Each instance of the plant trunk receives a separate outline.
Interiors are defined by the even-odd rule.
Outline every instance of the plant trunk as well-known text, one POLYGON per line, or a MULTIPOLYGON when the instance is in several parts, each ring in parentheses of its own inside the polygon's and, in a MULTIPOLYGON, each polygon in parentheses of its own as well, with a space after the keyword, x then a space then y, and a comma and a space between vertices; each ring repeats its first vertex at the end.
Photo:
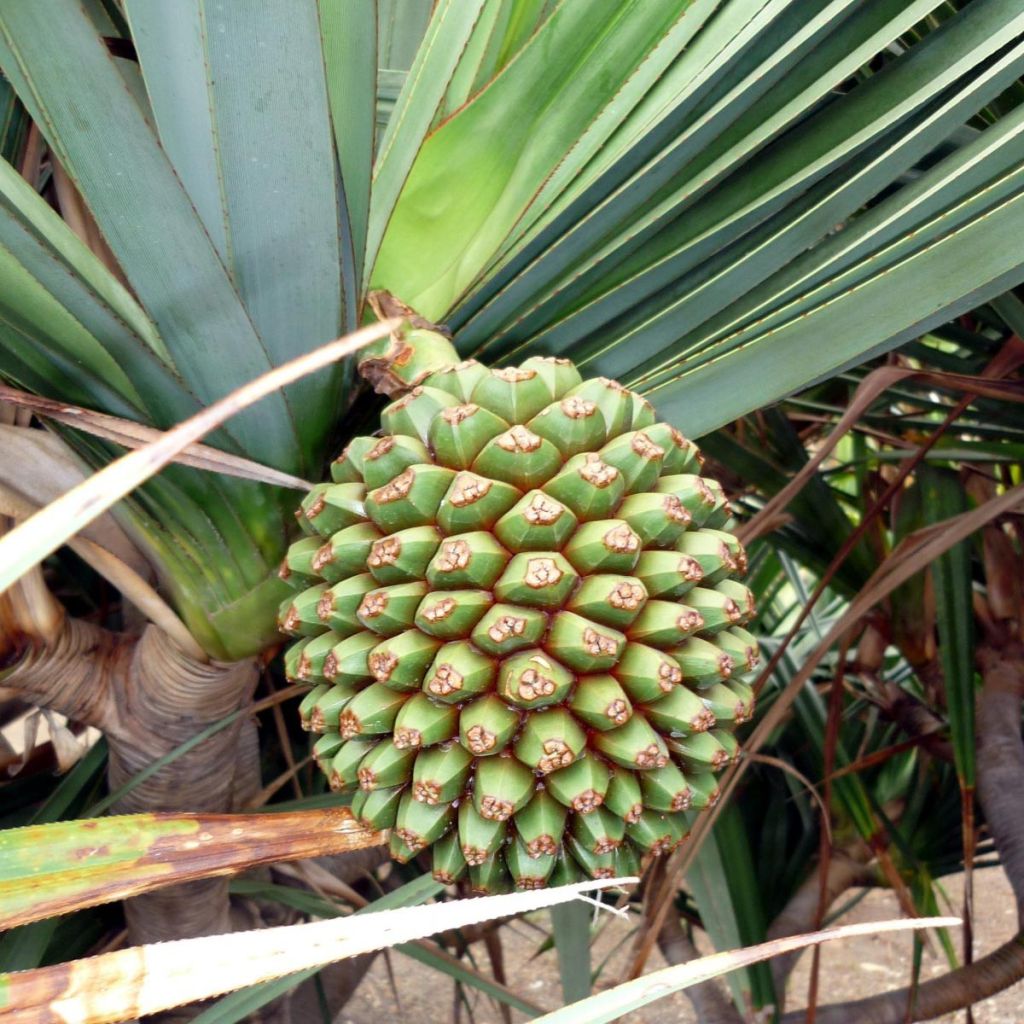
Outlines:
MULTIPOLYGON (((713 979, 689 987, 683 991, 691 1003, 700 1024, 742 1024, 743 1018, 719 983, 713 979)), ((696 960, 700 956, 675 913, 670 912, 658 936, 658 946, 668 964, 676 965, 696 960)))
POLYGON ((977 723, 978 740, 977 755, 978 796, 985 813, 987 825, 998 849, 1000 861, 1016 896, 1019 927, 1024 928, 1024 747, 1020 728, 1024 690, 1024 644, 1017 642, 1000 648, 982 647, 977 655, 984 679, 983 695, 979 705, 977 723))
MULTIPOLYGON (((109 782, 114 791, 151 763, 249 702, 258 676, 254 659, 228 664, 196 661, 181 651, 165 633, 149 625, 135 645, 112 711, 115 720, 108 732, 110 751, 109 782)), ((243 716, 153 774, 116 803, 117 812, 172 811, 228 812, 241 809, 259 788, 255 727, 243 716)), ((215 878, 164 889, 125 901, 130 943, 134 944, 230 932, 227 879, 215 878)))
MULTIPOLYGON (((220 719, 249 704, 257 678, 255 659, 229 664, 199 661, 186 654, 157 626, 147 626, 139 638, 113 633, 77 619, 59 616, 44 633, 17 628, 24 615, 10 615, 2 631, 3 690, 31 704, 59 711, 75 721, 100 728, 107 738, 110 753, 109 784, 115 791, 151 764, 220 719)), ((260 788, 257 738, 254 722, 242 716, 136 785, 115 804, 118 812, 187 811, 227 812, 244 808, 260 788)), ((231 931, 227 879, 215 878, 172 887, 125 901, 129 942, 134 945, 231 931)), ((163 1021, 182 1020, 195 1014, 186 1010, 159 1017, 163 1021)))
POLYGON ((131 659, 134 641, 81 620, 67 618, 45 640, 7 635, 6 656, 0 664, 0 669, 9 669, 2 677, 2 685, 29 704, 54 710, 73 720, 107 731, 110 724, 111 694, 131 659))

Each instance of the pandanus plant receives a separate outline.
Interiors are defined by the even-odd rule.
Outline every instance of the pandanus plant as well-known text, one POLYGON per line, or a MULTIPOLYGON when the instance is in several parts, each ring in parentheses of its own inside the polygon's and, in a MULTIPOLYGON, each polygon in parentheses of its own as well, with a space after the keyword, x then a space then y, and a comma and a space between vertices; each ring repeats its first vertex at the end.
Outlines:
MULTIPOLYGON (((348 450, 368 490, 365 517, 343 524, 315 487, 302 516, 323 537, 299 545, 292 508, 352 435, 376 429, 375 409, 348 363, 292 383, 218 428, 185 462, 165 468, 75 542, 143 613, 116 634, 66 614, 31 571, 4 594, 4 686, 10 694, 105 732, 114 788, 156 761, 160 766, 120 802, 121 809, 226 811, 246 807, 259 784, 257 737, 244 715, 169 764, 159 758, 251 702, 260 662, 277 647, 279 605, 285 625, 337 626, 318 611, 333 563, 319 552, 345 529, 363 532, 332 558, 367 561, 374 587, 417 588, 392 643, 428 614, 420 591, 453 551, 410 542, 414 567, 371 566, 373 541, 435 524, 387 520, 380 490, 407 473, 438 505, 467 472, 491 482, 487 514, 442 531, 509 552, 508 565, 485 585, 468 577, 460 592, 505 587, 494 606, 457 602, 458 633, 426 636, 397 660, 433 666, 435 641, 458 644, 505 628, 496 606, 524 607, 522 638, 542 621, 521 598, 533 549, 581 585, 542 610, 573 674, 598 681, 563 693, 584 721, 623 700, 629 719, 586 740, 610 758, 616 730, 665 757, 655 727, 659 697, 629 691, 636 647, 705 650, 663 606, 703 589, 711 618, 738 603, 716 645, 745 620, 745 590, 729 579, 686 591, 661 575, 662 536, 647 535, 642 505, 660 493, 701 504, 691 450, 672 431, 692 438, 917 335, 1024 278, 1016 246, 1023 217, 1015 82, 1024 68, 1024 13, 998 0, 854 3, 849 0, 679 0, 659 4, 469 0, 428 4, 311 0, 279 5, 63 1, 0 4, 5 159, 0 166, 0 366, 11 401, 37 411, 53 433, 6 426, 1 470, 5 512, 21 519, 94 468, 286 361, 372 320, 368 295, 385 291, 450 335, 459 359, 477 360, 385 414, 385 434, 396 439, 371 482, 363 441, 348 450), (532 489, 567 507, 572 537, 502 543, 532 489), (580 514, 576 462, 595 454, 630 485, 595 516, 580 514), (613 575, 648 592, 638 616, 597 614, 613 575), (639 541, 635 562, 594 567, 610 519, 639 541), (324 590, 308 610, 277 572, 287 549, 289 571, 322 578, 324 590), (559 405, 599 405, 601 429, 574 448, 588 428, 559 405), (612 639, 614 663, 580 649, 586 628, 612 639), (513 469, 524 427, 545 468, 513 469), (497 433, 435 413, 473 404, 497 433), (643 443, 665 452, 655 473, 629 440, 663 422, 643 443), (550 358, 572 360, 582 379, 619 381, 594 393, 550 358)), ((226 886, 206 880, 187 892, 146 897, 128 910, 132 939, 226 929, 226 886)), ((310 707, 354 754, 374 681, 345 705, 310 707)), ((671 539, 714 580, 726 556, 699 548, 723 522, 718 493, 703 528, 671 539)), ((581 815, 573 841, 595 858, 611 819, 581 815)), ((543 757, 539 710, 519 740, 525 766, 543 757)), ((317 637, 293 656, 308 666, 338 649, 317 637)), ((481 729, 496 734, 510 704, 493 704, 481 729)), ((428 782, 460 779, 454 753, 428 782)), ((442 699, 409 728, 445 717, 442 699)))

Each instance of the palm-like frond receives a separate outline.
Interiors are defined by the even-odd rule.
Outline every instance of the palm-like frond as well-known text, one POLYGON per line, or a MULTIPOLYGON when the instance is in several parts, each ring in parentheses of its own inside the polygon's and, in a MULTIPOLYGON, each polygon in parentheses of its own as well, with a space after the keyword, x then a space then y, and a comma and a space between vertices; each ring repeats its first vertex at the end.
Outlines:
MULTIPOLYGON (((91 214, 127 286, 54 213, 44 196, 6 163, 0 169, 0 373, 29 389, 166 428, 245 380, 356 325, 368 286, 382 286, 454 329, 461 351, 495 362, 551 351, 644 389, 683 430, 697 435, 916 335, 1024 277, 1018 251, 1023 181, 1018 78, 1024 70, 1024 15, 1007 0, 883 0, 679 0, 655 6, 636 0, 598 8, 584 0, 448 0, 433 6, 397 0, 351 5, 329 0, 258 6, 127 0, 118 8, 61 1, 59 18, 49 5, 11 3, 0 8, 0 65, 91 214)), ((281 552, 289 494, 175 468, 138 495, 128 514, 189 624, 213 653, 235 656, 263 644, 278 592, 266 579, 281 552)), ((213 444, 293 473, 317 474, 351 398, 345 368, 293 386, 225 426, 213 444)), ((69 434, 87 460, 104 462, 108 448, 69 434)), ((5 121, 14 144, 25 125, 21 112, 5 121)))

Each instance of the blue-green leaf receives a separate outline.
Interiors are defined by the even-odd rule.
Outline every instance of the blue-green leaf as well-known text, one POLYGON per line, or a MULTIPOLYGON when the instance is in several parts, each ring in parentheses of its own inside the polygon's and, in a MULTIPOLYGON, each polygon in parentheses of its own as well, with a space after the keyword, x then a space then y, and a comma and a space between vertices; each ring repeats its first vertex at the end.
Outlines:
MULTIPOLYGON (((346 264, 353 263, 346 218, 342 221, 317 6, 314 0, 295 0, 288 4, 227 4, 198 0, 183 0, 170 5, 161 0, 127 0, 125 5, 162 144, 195 206, 275 366, 338 336, 343 327, 342 250, 347 250, 346 264)), ((302 410, 296 425, 304 451, 315 452, 322 443, 333 410, 340 371, 336 369, 293 384, 287 391, 293 407, 302 410)))
MULTIPOLYGON (((62 5, 60 17, 54 17, 48 5, 7 4, 0 15, 0 63, 58 158, 76 184, 139 299, 159 331, 184 379, 202 402, 209 402, 270 368, 269 356, 190 200, 89 18, 78 4, 62 5)), ((285 470, 301 470, 304 462, 284 397, 275 394, 261 410, 244 412, 232 427, 248 454, 285 470)))

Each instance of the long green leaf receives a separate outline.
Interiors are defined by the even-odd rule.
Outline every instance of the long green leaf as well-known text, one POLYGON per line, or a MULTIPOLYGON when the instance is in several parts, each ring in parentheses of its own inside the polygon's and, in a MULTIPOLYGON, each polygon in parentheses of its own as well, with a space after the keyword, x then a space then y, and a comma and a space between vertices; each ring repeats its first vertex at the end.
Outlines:
POLYGON ((1005 193, 1007 180, 1012 188, 1014 173, 1024 156, 1024 111, 1015 110, 882 202, 857 217, 852 223, 754 290, 729 311, 707 323, 695 336, 685 336, 682 342, 710 348, 723 339, 742 346, 757 331, 767 331, 839 293, 898 261, 900 252, 923 247, 969 217, 973 208, 993 206, 997 190, 1005 193))
POLYGON ((809 383, 894 347, 1003 291, 1024 277, 1024 262, 1013 241, 1024 228, 1024 195, 1015 195, 988 213, 874 277, 740 348, 648 394, 662 414, 696 437, 763 403, 778 399, 809 383))
POLYGON ((535 193, 548 178, 633 69, 644 60, 684 5, 679 0, 663 4, 639 17, 640 0, 622 2, 596 18, 592 4, 571 0, 560 5, 501 74, 463 109, 432 133, 419 153, 391 219, 377 259, 373 282, 396 292, 426 316, 440 318, 489 259, 535 193), (413 241, 429 237, 434 258, 425 262, 413 241), (499 133, 489 127, 497 123, 503 126, 499 133), (487 135, 488 146, 478 144, 487 135))
MULTIPOLYGON (((398 199, 425 137, 442 102, 449 83, 483 6, 484 0, 439 0, 387 127, 374 167, 365 261, 365 276, 369 279, 398 199)), ((407 291, 399 285, 395 292, 406 299, 407 291)))
MULTIPOLYGON (((709 838, 702 846, 686 876, 686 882, 696 898, 703 924, 718 951, 748 946, 765 939, 766 931, 762 898, 758 890, 751 849, 735 804, 729 804, 719 816, 709 838)), ((766 968, 754 966, 730 975, 728 980, 737 1005, 759 1008, 777 1003, 770 974, 766 968)))
POLYGON ((582 903, 574 903, 551 909, 551 918, 564 1002, 571 1003, 590 996, 591 988, 590 923, 592 908, 582 903))
POLYGON ((699 324, 743 299, 748 291, 807 250, 922 159, 943 139, 1013 81, 1024 67, 1024 45, 1019 45, 961 89, 947 90, 952 76, 945 53, 913 55, 934 57, 931 74, 914 61, 889 66, 901 75, 880 73, 840 104, 834 104, 803 126, 754 167, 745 167, 676 225, 671 226, 617 271, 613 288, 530 343, 572 347, 578 362, 599 365, 603 372, 618 375, 638 372, 643 354, 650 351, 662 366, 675 367, 695 344, 683 344, 665 359, 666 338, 679 338, 678 323, 693 325, 688 333, 699 334, 699 324), (600 327, 615 320, 610 338, 601 338, 600 327), (588 330, 601 340, 586 339, 588 330), (908 120, 907 110, 919 107, 908 120))
MULTIPOLYGON (((318 0, 318 10, 328 97, 336 151, 340 169, 344 208, 351 245, 353 297, 358 293, 362 278, 370 201, 370 181, 373 163, 377 77, 377 3, 348 4, 343 0, 318 0)), ((358 310, 350 310, 353 318, 358 310)))
MULTIPOLYGON (((293 0, 288 4, 226 4, 196 0, 169 5, 161 0, 128 0, 125 5, 162 144, 211 235, 273 364, 279 364, 339 335, 346 321, 342 291, 342 249, 349 250, 344 263, 353 266, 347 219, 341 220, 318 12, 315 0, 293 0)), ((295 426, 304 452, 311 455, 321 447, 336 406, 339 370, 292 384, 287 393, 294 409, 302 409, 295 426)))
MULTIPOLYGON (((752 3, 729 3, 690 41, 683 51, 651 95, 652 111, 642 99, 635 115, 643 130, 634 129, 596 156, 602 170, 594 176, 583 167, 575 187, 563 194, 557 207, 542 217, 529 237, 522 239, 450 317, 467 351, 485 342, 554 281, 577 266, 586 255, 614 232, 615 223, 625 223, 693 156, 683 131, 743 62, 759 34, 765 33, 790 0, 758 0, 752 3)), ((699 6, 696 11, 698 28, 709 12, 699 6)), ((745 102, 752 102, 758 93, 754 87, 745 102)), ((773 82, 773 75, 766 74, 764 88, 773 82)), ((726 117, 738 115, 735 108, 726 117)))
MULTIPOLYGON (((969 543, 964 541, 949 549, 932 563, 931 574, 934 586, 936 622, 951 736, 957 773, 964 789, 973 789, 975 784, 975 688, 972 584, 969 543)), ((925 523, 939 522, 968 510, 963 485, 951 471, 924 465, 917 472, 918 483, 922 490, 922 507, 925 523)))
POLYGON ((172 7, 147 0, 127 0, 124 10, 130 20, 131 34, 144 75, 161 142, 221 259, 228 265, 231 257, 224 201, 218 128, 222 112, 216 108, 211 94, 214 75, 206 49, 210 28, 202 0, 182 0, 172 7))
MULTIPOLYGON (((271 367, 271 360, 189 198, 89 18, 78 4, 68 3, 56 18, 45 4, 7 4, 0 13, 0 64, 83 196, 133 288, 173 356, 177 368, 200 400, 207 403, 271 367)), ((305 462, 285 399, 275 395, 260 414, 247 413, 233 425, 248 454, 285 470, 302 471, 305 462)))
MULTIPOLYGON (((888 199, 856 218, 853 223, 771 278, 718 317, 680 339, 681 350, 688 355, 691 369, 746 344, 753 338, 771 333, 776 327, 827 303, 848 289, 887 270, 994 207, 1019 190, 1023 178, 1019 165, 1024 152, 1024 111, 1016 110, 888 199)), ((675 370, 659 368, 641 376, 647 386, 654 386, 675 375, 675 370)))
MULTIPOLYGON (((528 235, 535 246, 541 225, 548 228, 577 196, 617 158, 637 168, 644 164, 643 152, 653 152, 652 121, 658 121, 665 105, 673 108, 678 117, 680 104, 697 102, 695 94, 687 94, 682 84, 695 69, 708 67, 693 50, 701 47, 706 54, 716 51, 732 29, 724 0, 690 0, 675 21, 591 124, 538 190, 496 254, 474 282, 474 301, 479 301, 480 292, 493 289, 508 258, 522 258, 520 242, 528 235)), ((764 0, 747 5, 745 17, 749 18, 764 0)))
POLYGON ((702 95, 715 88, 692 110, 681 96, 684 115, 675 132, 649 160, 599 203, 589 196, 589 204, 530 265, 522 269, 491 305, 463 327, 462 344, 473 350, 486 339, 490 359, 559 315, 566 297, 603 277, 632 252, 640 252, 663 227, 709 194, 779 133, 814 108, 844 76, 850 74, 936 3, 931 0, 910 4, 889 0, 850 14, 852 4, 838 0, 832 3, 768 4, 762 12, 740 4, 748 23, 736 26, 736 34, 709 49, 723 51, 707 71, 704 66, 711 55, 702 53, 700 34, 695 41, 701 60, 681 85, 702 95), (566 280, 573 280, 575 292, 565 292, 566 280), (505 330, 512 332, 504 344, 501 339, 505 330))

